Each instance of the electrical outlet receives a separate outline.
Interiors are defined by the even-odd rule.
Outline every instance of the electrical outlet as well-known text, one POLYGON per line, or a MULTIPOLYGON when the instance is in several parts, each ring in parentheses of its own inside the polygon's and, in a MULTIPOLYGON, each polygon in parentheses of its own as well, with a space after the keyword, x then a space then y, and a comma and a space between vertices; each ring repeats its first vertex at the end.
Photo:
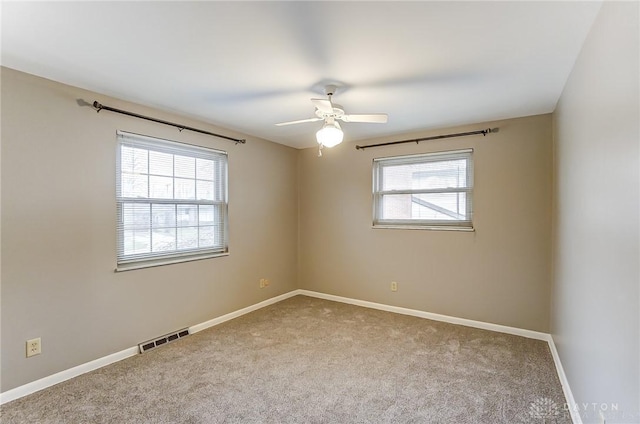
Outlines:
POLYGON ((28 340, 26 343, 26 356, 29 357, 41 354, 41 338, 36 338, 34 339, 28 340))
POLYGON ((392 283, 391 281, 391 285, 390 287, 391 291, 396 292, 398 290, 398 286, 397 282, 393 281, 392 283))

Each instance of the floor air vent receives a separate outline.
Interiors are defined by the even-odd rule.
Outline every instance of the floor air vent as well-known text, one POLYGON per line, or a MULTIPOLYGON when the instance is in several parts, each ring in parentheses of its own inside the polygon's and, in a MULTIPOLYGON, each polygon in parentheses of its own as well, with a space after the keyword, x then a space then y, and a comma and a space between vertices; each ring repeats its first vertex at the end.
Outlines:
POLYGON ((188 328, 186 328, 165 335, 139 344, 140 353, 143 353, 147 351, 167 343, 177 340, 186 336, 190 334, 188 328))

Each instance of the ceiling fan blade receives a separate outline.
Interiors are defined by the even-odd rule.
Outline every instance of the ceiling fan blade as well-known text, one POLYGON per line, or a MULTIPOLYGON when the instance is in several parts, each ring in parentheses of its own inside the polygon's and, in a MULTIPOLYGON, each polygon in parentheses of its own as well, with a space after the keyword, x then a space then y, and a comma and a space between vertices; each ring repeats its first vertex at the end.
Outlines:
POLYGON ((344 115, 338 119, 340 119, 345 122, 352 122, 373 123, 387 123, 388 118, 387 114, 350 114, 348 115, 344 115))
POLYGON ((291 121, 280 123, 274 124, 277 126, 283 126, 296 124, 310 122, 314 122, 322 120, 322 118, 318 118, 317 117, 313 118, 310 118, 301 120, 291 121))
POLYGON ((333 107, 330 100, 326 99, 311 99, 312 102, 317 109, 324 113, 331 114, 333 113, 333 107))

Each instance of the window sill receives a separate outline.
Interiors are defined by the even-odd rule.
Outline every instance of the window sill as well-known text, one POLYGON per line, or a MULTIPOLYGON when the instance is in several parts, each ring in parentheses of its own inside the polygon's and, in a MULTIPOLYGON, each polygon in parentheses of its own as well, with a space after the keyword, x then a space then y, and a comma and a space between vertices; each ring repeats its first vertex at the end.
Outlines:
POLYGON ((219 257, 229 256, 229 252, 222 253, 211 253, 202 255, 185 257, 178 257, 137 262, 126 263, 117 265, 115 272, 122 272, 140 269, 174 264, 209 259, 219 257))
POLYGON ((389 229, 412 230, 422 230, 443 231, 466 232, 475 232, 475 227, 466 227, 444 226, 415 225, 409 225, 387 224, 389 225, 381 224, 376 225, 372 225, 371 229, 389 229))

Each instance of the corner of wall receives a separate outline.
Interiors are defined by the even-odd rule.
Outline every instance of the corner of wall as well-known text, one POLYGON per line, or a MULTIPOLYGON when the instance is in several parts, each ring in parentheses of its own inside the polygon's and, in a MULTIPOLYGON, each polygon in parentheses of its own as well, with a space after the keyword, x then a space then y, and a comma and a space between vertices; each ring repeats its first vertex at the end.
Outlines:
POLYGON ((301 230, 301 186, 300 182, 302 173, 301 168, 301 157, 305 149, 298 149, 296 153, 296 182, 297 208, 296 235, 297 239, 296 254, 296 288, 300 289, 302 285, 301 278, 301 236, 300 238, 301 230))

